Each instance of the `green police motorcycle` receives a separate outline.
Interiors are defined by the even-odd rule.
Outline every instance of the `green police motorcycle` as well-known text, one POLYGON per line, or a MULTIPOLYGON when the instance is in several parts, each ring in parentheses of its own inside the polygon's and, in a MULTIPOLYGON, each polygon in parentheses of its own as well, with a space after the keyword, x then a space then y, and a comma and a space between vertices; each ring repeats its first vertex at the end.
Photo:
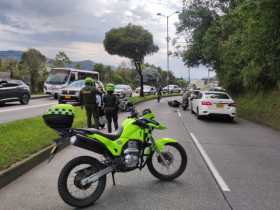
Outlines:
POLYGON ((52 151, 51 157, 53 157, 62 140, 68 139, 72 145, 97 153, 100 156, 81 156, 73 159, 65 165, 60 174, 58 181, 58 190, 61 197, 68 204, 75 207, 86 207, 92 205, 101 195, 105 188, 107 175, 112 174, 113 183, 115 186, 115 181, 114 174, 118 172, 128 172, 137 169, 143 169, 146 165, 153 176, 163 181, 170 181, 178 177, 185 171, 187 164, 187 155, 184 148, 174 139, 170 138, 153 139, 152 132, 155 128, 161 130, 167 128, 163 124, 156 121, 154 113, 149 109, 145 109, 140 117, 136 111, 123 121, 122 125, 117 134, 107 134, 95 129, 77 129, 71 128, 73 123, 74 115, 73 107, 70 105, 60 104, 51 108, 43 117, 47 125, 57 130, 62 138, 57 141, 52 151), (96 158, 101 156, 103 158, 96 158))

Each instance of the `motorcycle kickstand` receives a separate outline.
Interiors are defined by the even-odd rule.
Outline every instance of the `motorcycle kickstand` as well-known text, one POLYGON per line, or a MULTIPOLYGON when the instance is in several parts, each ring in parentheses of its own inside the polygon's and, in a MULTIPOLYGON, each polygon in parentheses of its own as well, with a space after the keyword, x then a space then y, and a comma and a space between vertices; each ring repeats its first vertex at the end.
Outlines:
POLYGON ((112 176, 113 186, 116 186, 115 179, 115 172, 112 172, 112 176))

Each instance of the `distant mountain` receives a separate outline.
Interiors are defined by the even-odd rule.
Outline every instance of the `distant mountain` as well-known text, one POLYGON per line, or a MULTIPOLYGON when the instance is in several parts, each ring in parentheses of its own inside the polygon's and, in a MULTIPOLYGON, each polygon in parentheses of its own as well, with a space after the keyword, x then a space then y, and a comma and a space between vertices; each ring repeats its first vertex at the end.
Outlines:
MULTIPOLYGON (((76 68, 78 64, 80 65, 80 69, 87 70, 93 70, 93 67, 95 64, 96 63, 90 60, 84 60, 80 61, 72 61, 72 63, 66 66, 72 68, 76 68)), ((48 59, 48 66, 53 66, 53 61, 55 60, 51 59, 48 59)))
POLYGON ((4 60, 11 59, 19 61, 20 60, 23 53, 23 51, 19 51, 10 50, 6 51, 0 51, 0 59, 4 60))
MULTIPOLYGON (((23 51, 19 51, 9 50, 7 51, 0 51, 0 59, 4 60, 11 59, 15 60, 20 61, 21 57, 23 53, 23 51)), ((75 68, 79 63, 81 67, 81 69, 88 70, 92 70, 94 65, 96 63, 90 60, 83 60, 81 61, 74 61, 67 67, 75 68)), ((48 58, 48 65, 51 66, 52 66, 53 60, 48 58)))
POLYGON ((81 61, 73 61, 68 67, 74 68, 78 65, 80 65, 81 69, 88 70, 93 70, 93 67, 95 64, 96 63, 90 60, 83 60, 81 61))

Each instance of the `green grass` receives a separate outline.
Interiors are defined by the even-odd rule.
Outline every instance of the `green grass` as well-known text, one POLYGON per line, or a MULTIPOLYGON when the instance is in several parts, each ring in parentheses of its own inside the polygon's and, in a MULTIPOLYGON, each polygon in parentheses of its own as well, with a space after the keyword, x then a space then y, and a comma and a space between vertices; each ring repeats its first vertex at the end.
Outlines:
MULTIPOLYGON (((135 104, 139 103, 140 102, 146 101, 154 99, 158 98, 157 97, 156 95, 149 95, 147 96, 142 97, 138 96, 137 96, 129 98, 129 101, 135 104)), ((168 95, 163 95, 162 97, 178 96, 182 94, 170 94, 168 95)))
POLYGON ((236 99, 238 112, 238 115, 243 118, 256 122, 269 126, 273 128, 278 129, 280 130, 280 93, 279 91, 275 91, 273 92, 267 93, 251 94, 243 95, 236 99))
MULTIPOLYGON (((0 124, 0 170, 9 167, 10 165, 27 157, 45 147, 52 144, 53 140, 58 137, 55 131, 47 127, 44 123, 42 117, 36 117, 34 118, 26 119, 8 123, 4 124, 0 124)), ((79 127, 83 126, 85 121, 84 116, 80 108, 76 108, 76 115, 74 125, 74 127, 79 127)))
MULTIPOLYGON (((45 125, 43 121, 42 117, 35 117, 30 119, 20 120, 8 123, 0 124, 0 171, 8 167, 17 162, 26 158, 40 150, 52 144, 53 140, 57 138, 58 136, 56 132, 45 125)), ((76 117, 75 115, 74 127, 84 127, 86 120, 84 112, 79 107, 75 107, 76 117)), ((152 96, 138 97, 133 97, 129 100, 134 103, 138 103, 142 101, 150 100, 156 98, 153 94, 152 96)))

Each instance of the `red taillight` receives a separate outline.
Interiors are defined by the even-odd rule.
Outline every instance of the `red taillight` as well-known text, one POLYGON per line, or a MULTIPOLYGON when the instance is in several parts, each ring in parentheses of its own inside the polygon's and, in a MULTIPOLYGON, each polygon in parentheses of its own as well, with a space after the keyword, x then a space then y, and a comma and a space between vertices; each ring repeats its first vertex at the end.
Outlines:
POLYGON ((236 103, 230 103, 229 106, 234 107, 236 107, 236 103))
POLYGON ((204 105, 211 106, 212 104, 212 102, 210 101, 202 101, 201 104, 204 105))

